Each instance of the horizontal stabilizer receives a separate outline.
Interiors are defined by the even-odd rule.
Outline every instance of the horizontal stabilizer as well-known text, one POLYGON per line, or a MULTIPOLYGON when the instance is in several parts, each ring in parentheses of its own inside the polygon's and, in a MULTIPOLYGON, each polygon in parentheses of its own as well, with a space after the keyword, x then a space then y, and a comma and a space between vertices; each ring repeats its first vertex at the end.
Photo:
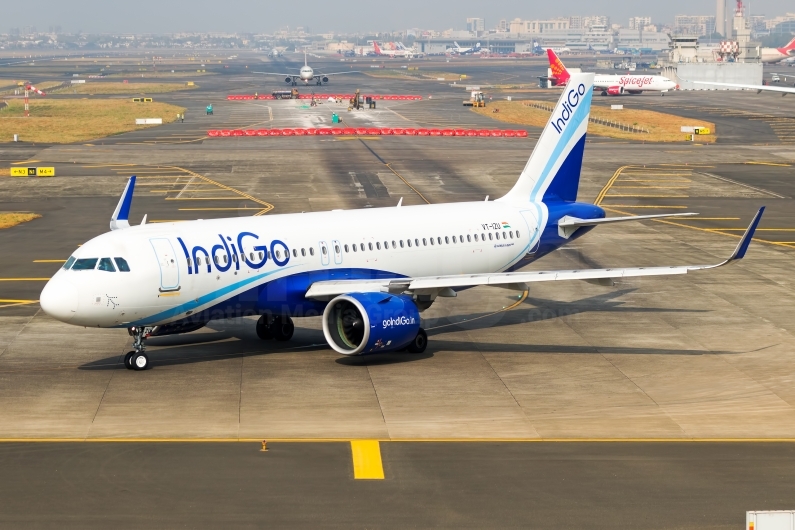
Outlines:
POLYGON ((604 224, 660 218, 679 217, 698 215, 697 213, 691 212, 686 213, 666 214, 660 214, 637 216, 615 217, 592 219, 582 219, 570 216, 565 216, 559 220, 558 224, 560 237, 569 238, 578 228, 586 226, 594 226, 604 224))
POLYGON ((410 278, 392 278, 368 280, 341 280, 316 282, 311 285, 305 296, 313 299, 329 299, 339 295, 354 292, 387 292, 393 294, 438 294, 442 289, 472 287, 481 285, 522 289, 531 283, 548 281, 583 280, 593 283, 599 280, 635 277, 685 274, 693 271, 717 268, 731 263, 744 257, 765 209, 761 207, 730 257, 720 263, 709 265, 692 265, 661 267, 617 268, 496 273, 410 278))
POLYGON ((110 225, 110 230, 115 230, 129 227, 129 214, 136 180, 136 176, 132 175, 129 179, 124 191, 111 218, 110 225))

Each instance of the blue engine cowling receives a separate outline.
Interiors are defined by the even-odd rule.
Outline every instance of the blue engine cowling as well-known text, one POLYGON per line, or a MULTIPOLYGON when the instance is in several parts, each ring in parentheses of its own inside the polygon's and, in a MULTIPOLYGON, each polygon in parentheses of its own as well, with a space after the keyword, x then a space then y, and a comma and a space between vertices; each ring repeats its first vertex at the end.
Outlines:
POLYGON ((383 293, 352 293, 336 297, 327 304, 323 316, 323 332, 330 346, 339 353, 347 355, 361 355, 371 353, 393 351, 408 345, 417 335, 420 327, 419 310, 411 297, 400 295, 391 295, 383 293))

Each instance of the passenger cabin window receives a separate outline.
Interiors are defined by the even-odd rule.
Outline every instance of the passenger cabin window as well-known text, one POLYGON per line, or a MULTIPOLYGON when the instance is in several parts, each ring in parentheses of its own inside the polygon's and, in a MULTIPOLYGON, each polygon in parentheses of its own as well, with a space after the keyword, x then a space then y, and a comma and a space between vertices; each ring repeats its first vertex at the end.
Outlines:
POLYGON ((112 258, 101 258, 98 265, 97 269, 103 271, 112 272, 116 272, 116 270, 111 259, 112 258))
POLYGON ((409 238, 407 241, 407 243, 409 248, 413 247, 412 246, 412 242, 409 238))
POLYGON ((427 241, 424 237, 423 240, 423 246, 427 246, 427 241))
POLYGON ((72 270, 93 270, 96 266, 99 259, 97 258, 84 258, 80 259, 77 259, 73 265, 72 270))
POLYGON ((400 247, 400 248, 404 248, 404 241, 402 240, 399 241, 400 247))
POLYGON ((353 244, 352 247, 353 252, 357 252, 357 248, 358 248, 356 244, 353 244))
POLYGON ((310 256, 314 256, 314 250, 311 246, 309 249, 310 256))
POLYGON ((437 237, 437 241, 440 246, 442 243, 442 239, 441 237, 437 237))
POLYGON ((495 234, 496 239, 499 240, 500 238, 500 234, 501 233, 497 232, 495 234))
POLYGON ((70 257, 63 266, 62 268, 65 270, 69 270, 76 259, 72 256, 70 256, 70 257))
POLYGON ((519 238, 520 237, 519 232, 520 231, 516 231, 516 238, 519 238))
POLYGON ((381 250, 381 246, 380 242, 376 242, 376 246, 377 250, 381 250))
POLYGON ((392 243, 392 247, 393 249, 397 248, 396 240, 395 242, 393 239, 392 243))
POLYGON ((345 244, 344 247, 345 253, 348 253, 349 251, 349 245, 345 244))
POLYGON ((434 238, 431 237, 430 240, 430 244, 432 245, 436 244, 434 242, 434 238))
POLYGON ((493 240, 493 233, 490 232, 489 235, 489 240, 493 240))
POLYGON ((371 252, 373 249, 373 245, 372 243, 368 243, 368 247, 371 252))

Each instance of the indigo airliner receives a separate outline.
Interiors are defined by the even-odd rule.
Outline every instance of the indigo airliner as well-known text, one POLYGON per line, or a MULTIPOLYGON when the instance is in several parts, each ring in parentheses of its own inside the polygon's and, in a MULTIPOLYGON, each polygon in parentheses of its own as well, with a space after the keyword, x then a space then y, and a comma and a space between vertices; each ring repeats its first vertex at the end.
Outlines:
POLYGON ((603 224, 661 217, 668 214, 607 218, 601 207, 576 201, 593 90, 594 74, 572 75, 516 184, 505 196, 492 201, 396 207, 133 225, 128 222, 136 177, 130 178, 110 222, 111 230, 81 245, 46 285, 39 299, 44 312, 61 321, 85 327, 126 328, 133 337, 133 349, 124 358, 128 369, 145 370, 151 363, 144 349, 148 337, 190 332, 215 319, 260 315, 255 328, 260 339, 289 340, 294 332, 293 318, 322 316, 322 329, 329 346, 344 356, 403 350, 416 353, 424 351, 428 341, 419 316, 439 297, 455 297, 458 291, 479 285, 524 290, 534 282, 576 280, 603 282, 619 278, 679 274, 722 266, 743 258, 765 208, 759 210, 731 256, 720 264, 523 272, 519 269, 603 224))

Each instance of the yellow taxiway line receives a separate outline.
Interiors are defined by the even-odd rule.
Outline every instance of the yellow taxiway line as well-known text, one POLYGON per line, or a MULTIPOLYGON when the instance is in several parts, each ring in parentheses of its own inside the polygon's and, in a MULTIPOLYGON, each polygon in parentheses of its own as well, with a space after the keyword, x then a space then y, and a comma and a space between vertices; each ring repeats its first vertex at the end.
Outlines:
POLYGON ((377 440, 350 440, 354 473, 354 478, 360 480, 384 480, 384 474, 380 450, 380 442, 377 440))

